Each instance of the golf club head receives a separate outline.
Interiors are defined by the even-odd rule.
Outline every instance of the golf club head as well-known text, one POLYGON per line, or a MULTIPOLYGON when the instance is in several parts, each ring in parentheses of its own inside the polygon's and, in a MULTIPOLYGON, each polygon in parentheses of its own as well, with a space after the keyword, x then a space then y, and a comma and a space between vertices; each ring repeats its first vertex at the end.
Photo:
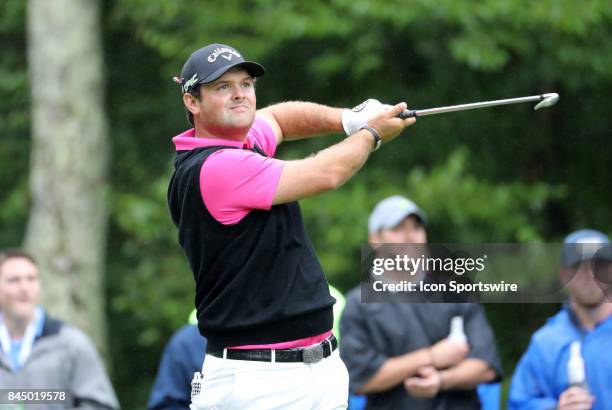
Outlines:
POLYGON ((534 107, 534 110, 537 110, 541 108, 549 107, 555 105, 558 101, 560 96, 556 93, 547 93, 549 94, 544 94, 542 95, 543 99, 534 107))

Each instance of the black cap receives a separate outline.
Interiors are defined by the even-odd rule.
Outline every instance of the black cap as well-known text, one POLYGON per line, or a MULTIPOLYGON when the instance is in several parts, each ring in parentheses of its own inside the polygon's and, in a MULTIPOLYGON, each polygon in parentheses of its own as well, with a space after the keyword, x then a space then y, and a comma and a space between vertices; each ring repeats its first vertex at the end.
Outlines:
POLYGON ((233 67, 243 67, 254 77, 259 77, 265 74, 265 68, 256 62, 246 61, 236 49, 230 46, 222 44, 210 44, 193 52, 184 65, 181 72, 181 78, 174 77, 174 81, 181 84, 183 93, 189 92, 198 85, 209 83, 216 80, 233 67))

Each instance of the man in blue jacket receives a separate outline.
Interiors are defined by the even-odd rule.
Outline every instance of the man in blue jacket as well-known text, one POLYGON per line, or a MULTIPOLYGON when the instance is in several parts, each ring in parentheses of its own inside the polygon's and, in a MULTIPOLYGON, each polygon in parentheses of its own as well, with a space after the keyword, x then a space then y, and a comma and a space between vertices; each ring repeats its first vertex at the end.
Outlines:
POLYGON ((191 399, 191 381, 194 373, 201 370, 206 348, 206 339, 200 335, 197 325, 197 319, 194 311, 191 316, 188 323, 176 332, 165 347, 158 371, 151 393, 147 407, 150 410, 188 410, 191 399))
POLYGON ((569 294, 569 300, 557 315, 549 319, 547 323, 533 335, 528 349, 521 359, 513 377, 509 397, 509 410, 546 409, 556 409, 560 410, 581 409, 603 410, 612 408, 612 357, 609 353, 609 346, 612 339, 612 306, 610 302, 612 278, 612 256, 609 238, 601 232, 590 230, 582 230, 570 234, 565 240, 561 258, 561 279, 569 294), (572 386, 568 380, 568 362, 570 355, 570 346, 576 341, 580 342, 586 378, 586 387, 572 386))

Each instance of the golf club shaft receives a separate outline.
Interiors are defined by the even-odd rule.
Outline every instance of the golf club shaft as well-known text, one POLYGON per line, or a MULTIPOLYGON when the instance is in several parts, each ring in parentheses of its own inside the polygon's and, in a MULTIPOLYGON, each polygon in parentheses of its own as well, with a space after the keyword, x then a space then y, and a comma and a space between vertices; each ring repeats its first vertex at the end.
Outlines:
POLYGON ((536 101, 540 101, 545 98, 542 94, 533 96, 496 100, 448 106, 418 110, 406 110, 398 116, 403 119, 413 117, 418 117, 438 114, 450 112, 474 109, 484 108, 493 106, 513 104, 536 101))

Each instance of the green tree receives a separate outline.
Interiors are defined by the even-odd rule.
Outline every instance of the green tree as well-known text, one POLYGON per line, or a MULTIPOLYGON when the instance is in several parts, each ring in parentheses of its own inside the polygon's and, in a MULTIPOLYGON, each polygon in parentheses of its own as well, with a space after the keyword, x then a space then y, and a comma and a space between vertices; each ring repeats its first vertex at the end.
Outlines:
POLYGON ((28 61, 30 80, 33 143, 31 152, 30 175, 32 199, 25 243, 37 258, 43 279, 45 304, 52 313, 77 325, 91 335, 100 349, 106 351, 106 318, 104 310, 103 281, 107 224, 106 200, 108 152, 107 125, 103 107, 103 53, 100 29, 100 8, 96 1, 75 4, 69 1, 52 1, 29 0, 28 5, 28 61))

